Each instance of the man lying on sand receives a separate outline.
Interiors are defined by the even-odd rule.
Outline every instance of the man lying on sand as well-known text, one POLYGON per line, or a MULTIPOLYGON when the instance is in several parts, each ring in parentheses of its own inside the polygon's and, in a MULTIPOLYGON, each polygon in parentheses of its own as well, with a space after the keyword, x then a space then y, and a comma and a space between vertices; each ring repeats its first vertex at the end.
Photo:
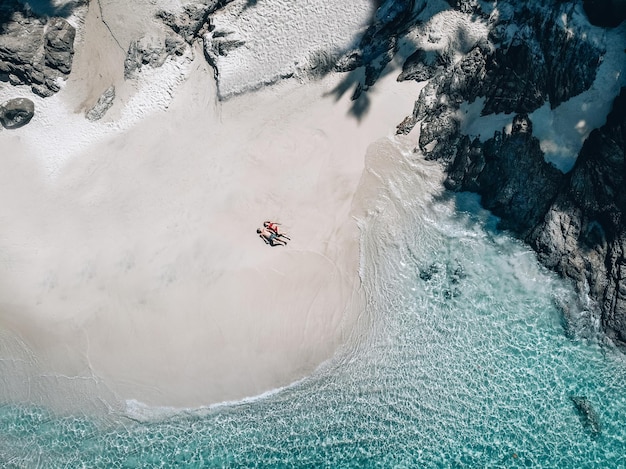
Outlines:
POLYGON ((263 239, 265 243, 271 246, 281 245, 282 246, 286 246, 286 242, 280 239, 277 234, 271 231, 264 227, 264 228, 257 229, 257 232, 262 239, 263 239))

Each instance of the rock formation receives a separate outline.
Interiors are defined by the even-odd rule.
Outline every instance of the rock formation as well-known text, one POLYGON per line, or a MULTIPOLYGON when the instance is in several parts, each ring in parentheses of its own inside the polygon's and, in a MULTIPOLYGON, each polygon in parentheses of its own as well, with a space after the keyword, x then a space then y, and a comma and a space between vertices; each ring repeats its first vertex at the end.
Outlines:
POLYGON ((626 185, 626 88, 622 88, 605 125, 591 133, 583 147, 572 171, 568 174, 555 199, 540 221, 525 238, 538 253, 540 259, 544 264, 576 282, 581 292, 587 293, 597 302, 602 314, 602 324, 609 337, 622 346, 626 346, 626 195, 624 191, 626 185))
POLYGON ((229 51, 243 45, 242 41, 233 40, 228 37, 230 33, 223 31, 216 31, 211 19, 211 15, 234 0, 211 0, 203 5, 188 5, 184 7, 182 14, 177 15, 164 11, 160 12, 157 16, 188 44, 192 44, 197 40, 201 40, 203 44, 204 57, 213 69, 216 77, 218 76, 217 58, 221 55, 227 55, 229 51))
POLYGON ((3 74, 12 84, 30 85, 34 93, 45 97, 50 96, 60 89, 58 80, 67 78, 71 70, 74 52, 73 46, 75 37, 75 29, 65 19, 57 17, 48 18, 38 16, 24 4, 15 0, 4 0, 0 6, 0 23, 2 27, 0 35, 0 78, 3 74))
POLYGON ((108 110, 113 104, 115 97, 115 87, 111 86, 101 95, 95 105, 90 110, 86 112, 86 118, 91 121, 95 121, 101 119, 105 115, 108 110))
POLYGON ((185 49, 184 42, 176 36, 168 36, 162 41, 149 40, 145 38, 131 42, 127 54, 124 64, 124 77, 127 79, 132 77, 135 73, 140 71, 142 66, 159 67, 163 65, 169 56, 180 56, 184 54, 185 49))
MULTIPOLYGON (((484 206, 500 217, 500 227, 511 231, 533 247, 544 264, 573 281, 582 296, 588 295, 596 305, 603 329, 616 345, 626 346, 626 239, 622 214, 626 208, 625 183, 624 91, 617 100, 606 124, 589 136, 572 171, 565 175, 546 161, 527 115, 547 103, 553 109, 588 89, 593 83, 606 53, 600 41, 591 40, 581 22, 582 6, 592 20, 608 4, 621 8, 621 0, 552 0, 545 2, 481 2, 474 0, 448 0, 451 7, 487 24, 489 34, 475 41, 460 37, 465 50, 432 47, 429 37, 425 47, 418 46, 404 57, 398 80, 427 81, 414 105, 413 113, 398 125, 398 133, 406 134, 419 124, 419 148, 427 158, 440 161, 448 172, 446 188, 456 191, 471 191, 479 193, 484 206), (483 100, 482 115, 505 113, 515 115, 510 134, 503 130, 485 141, 462 134, 459 110, 462 103, 471 103, 479 98, 483 100)), ((385 66, 398 54, 403 37, 420 30, 420 24, 436 13, 426 1, 414 0, 409 2, 383 2, 363 38, 356 48, 338 61, 336 69, 346 71, 365 66, 365 78, 355 90, 354 100, 373 85, 385 66)), ((620 23, 622 17, 612 17, 611 24, 620 23)))
POLYGON ((450 165, 445 186, 452 190, 474 191, 481 195, 482 205, 501 218, 500 228, 511 230, 523 237, 538 224, 554 200, 565 176, 553 166, 545 161, 537 139, 532 134, 532 124, 525 114, 515 116, 510 136, 501 131, 482 145, 478 139, 471 140, 466 136, 462 137, 454 160, 450 165))
POLYGON ((0 105, 0 122, 2 126, 8 129, 15 129, 28 124, 34 115, 34 103, 30 100, 26 98, 14 98, 0 105))
MULTIPOLYGON (((537 251, 539 260, 562 275, 573 280, 579 292, 596 302, 604 332, 618 345, 626 346, 626 234, 622 215, 626 209, 625 182, 625 120, 626 98, 623 90, 603 127, 592 132, 585 143, 572 171, 565 175, 545 161, 537 139, 532 134, 532 124, 526 114, 548 102, 552 108, 583 91, 591 85, 604 51, 580 36, 566 35, 566 29, 555 25, 554 17, 541 17, 540 13, 521 8, 493 25, 490 41, 479 43, 456 64, 446 65, 445 58, 426 57, 419 51, 406 62, 400 79, 433 75, 415 104, 414 113, 398 126, 398 133, 407 133, 419 122, 421 127, 419 146, 428 158, 440 160, 448 170, 447 187, 452 190, 474 191, 481 195, 483 205, 501 218, 500 227, 511 231, 527 242, 537 251), (485 143, 461 134, 457 114, 459 103, 485 97, 482 114, 517 112, 511 133, 498 132, 485 143), (515 23, 517 32, 510 37, 502 33, 515 23), (427 60, 422 65, 412 63, 419 58, 427 60)), ((571 4, 553 4, 555 16, 571 14, 571 4)))

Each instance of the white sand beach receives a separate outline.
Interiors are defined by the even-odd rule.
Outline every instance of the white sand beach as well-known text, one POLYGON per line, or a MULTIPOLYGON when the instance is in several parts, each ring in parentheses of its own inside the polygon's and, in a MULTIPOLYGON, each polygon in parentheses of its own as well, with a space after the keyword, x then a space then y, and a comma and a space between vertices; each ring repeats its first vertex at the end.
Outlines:
MULTIPOLYGON (((0 239, 0 327, 5 338, 2 359, 20 376, 3 391, 13 399, 32 398, 36 388, 41 402, 58 402, 79 379, 111 392, 118 403, 133 399, 155 406, 191 407, 252 396, 303 378, 334 353, 357 325, 364 306, 358 278, 359 232, 351 209, 370 143, 394 135, 394 125, 410 114, 416 83, 395 83, 396 72, 385 77, 368 93, 369 109, 360 120, 350 113, 350 93, 332 93, 348 75, 330 75, 318 81, 284 80, 273 86, 218 102, 213 73, 199 50, 176 64, 170 60, 160 69, 142 71, 146 80, 123 83, 120 49, 102 28, 92 27, 79 39, 73 75, 58 96, 36 101, 38 114, 26 128, 0 132, 3 166, 0 176, 0 199, 3 229, 0 239), (110 84, 118 85, 118 100, 102 122, 90 123, 84 117, 84 112, 110 84), (286 247, 268 247, 254 232, 266 218, 279 222, 292 239, 286 247), (162 83, 169 101, 161 105, 149 83, 162 83), (152 102, 138 101, 143 92, 155 98, 152 102), (18 346, 7 345, 9 335, 18 346)), ((1 89, 2 100, 25 90, 1 89)), ((98 20, 92 9, 85 22, 98 20)))

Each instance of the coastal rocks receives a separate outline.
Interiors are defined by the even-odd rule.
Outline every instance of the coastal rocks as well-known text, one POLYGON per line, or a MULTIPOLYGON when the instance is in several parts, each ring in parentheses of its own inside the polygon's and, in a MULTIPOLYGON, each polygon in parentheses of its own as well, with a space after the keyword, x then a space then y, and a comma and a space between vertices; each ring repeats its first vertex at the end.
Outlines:
POLYGON ((182 13, 175 15, 170 12, 164 11, 160 11, 157 16, 178 35, 190 45, 197 39, 202 37, 205 32, 211 29, 211 24, 210 15, 218 9, 228 4, 231 0, 220 1, 216 0, 212 0, 203 5, 186 5, 183 9, 182 13))
POLYGON ((93 108, 86 112, 86 118, 91 121, 96 121, 102 118, 113 104, 115 97, 115 87, 111 86, 102 94, 96 103, 93 108))
POLYGON ((161 67, 170 56, 182 56, 185 51, 185 44, 180 38, 173 36, 169 36, 162 40, 152 40, 145 38, 131 42, 124 63, 124 77, 127 79, 131 78, 134 74, 140 71, 143 66, 149 66, 155 68, 161 67))
POLYGON ((436 51, 430 51, 419 49, 406 59, 403 65, 402 71, 397 80, 399 81, 414 80, 419 82, 428 80, 432 78, 446 66, 445 57, 436 51))
MULTIPOLYGON (((553 19, 545 16, 545 12, 532 12, 523 10, 503 29, 504 24, 495 25, 495 31, 502 31, 500 37, 497 33, 491 36, 497 46, 494 53, 489 59, 488 70, 485 85, 479 95, 487 97, 482 114, 497 113, 513 113, 532 112, 548 100, 552 109, 570 98, 579 94, 589 88, 593 82, 604 52, 581 35, 565 28, 553 19), (510 27, 518 22, 524 25, 509 41, 505 32, 510 27)), ((554 9, 564 18, 563 22, 571 21, 574 13, 568 4, 554 9)))
POLYGON ((564 28, 563 24, 577 24, 572 18, 576 13, 570 4, 557 2, 548 9, 512 6, 497 15, 482 13, 475 2, 460 2, 465 10, 469 9, 489 25, 489 35, 473 44, 468 52, 455 59, 445 50, 428 55, 419 49, 407 59, 397 80, 428 80, 415 104, 413 113, 398 126, 398 133, 406 134, 421 120, 419 148, 430 159, 442 160, 447 165, 454 157, 461 137, 454 129, 459 127, 455 114, 463 102, 473 102, 478 98, 484 98, 481 115, 504 113, 530 113, 548 102, 551 109, 588 89, 594 81, 597 69, 605 52, 584 34, 577 34, 575 27, 564 28))
POLYGON ((582 293, 586 293, 596 301, 601 312, 601 320, 604 331, 617 344, 626 347, 626 197, 623 189, 626 185, 626 88, 622 88, 605 125, 593 131, 585 142, 578 158, 563 187, 541 221, 526 238, 544 264, 574 281, 582 293))
POLYGON ((472 191, 481 195, 482 205, 501 218, 499 228, 511 230, 524 238, 538 224, 554 200, 565 176, 553 166, 545 161, 537 139, 532 134, 532 124, 526 115, 518 115, 513 120, 512 131, 509 136, 504 132, 497 132, 494 137, 482 143, 477 139, 470 141, 468 136, 463 137, 455 158, 449 168, 445 186, 453 191, 472 191))
POLYGON ((218 75, 217 58, 228 54, 232 50, 243 45, 243 42, 229 38, 229 32, 216 31, 211 19, 211 15, 234 0, 210 0, 203 5, 188 5, 184 7, 182 13, 176 15, 166 11, 161 11, 156 15, 185 42, 190 45, 198 39, 202 40, 205 59, 213 69, 216 76, 218 75))
POLYGON ((34 103, 30 100, 26 98, 14 98, 0 105, 0 121, 5 128, 10 129, 16 129, 25 125, 28 124, 34 115, 34 103))
POLYGON ((17 85, 30 85, 33 92, 44 97, 50 96, 60 89, 59 80, 65 80, 71 71, 74 52, 73 46, 75 37, 75 29, 65 19, 56 17, 51 18, 39 17, 23 4, 14 0, 9 0, 0 7, 0 24, 2 24, 2 33, 0 33, 0 75, 4 74, 10 83, 17 85))
POLYGON ((71 71, 72 62, 74 53, 73 45, 75 37, 75 29, 65 20, 61 18, 51 18, 48 22, 44 36, 44 61, 46 66, 59 72, 67 76, 71 71))
POLYGON ((526 115, 519 115, 514 118, 510 135, 500 131, 484 143, 466 136, 460 137, 453 159, 448 165, 448 175, 445 184, 448 189, 456 191, 472 191, 481 195, 482 204, 500 218, 499 228, 510 230, 526 241, 536 251, 540 261, 563 276, 572 280, 581 294, 589 296, 597 305, 603 330, 615 344, 626 347, 626 214, 626 195, 623 190, 626 184, 626 89, 622 88, 604 127, 593 131, 585 143, 571 172, 565 175, 545 161, 537 139, 532 136, 532 124, 526 115))
POLYGON ((419 48, 406 61, 399 79, 428 80, 414 106, 413 113, 398 124, 397 133, 406 134, 420 124, 419 148, 427 158, 440 161, 448 173, 445 185, 450 190, 475 192, 481 195, 482 204, 500 218, 500 228, 510 230, 536 250, 540 261, 563 276, 572 279, 581 295, 592 300, 591 309, 599 316, 602 329, 615 344, 626 348, 626 223, 623 215, 626 209, 625 115, 626 98, 622 92, 604 126, 592 132, 587 139, 571 172, 565 175, 546 162, 538 141, 532 134, 533 129, 528 114, 547 103, 553 109, 590 88, 605 54, 602 43, 588 35, 580 15, 580 5, 554 0, 547 5, 498 3, 498 9, 490 9, 488 2, 450 1, 457 8, 489 23, 489 36, 473 45, 470 51, 454 58, 446 57, 445 49, 429 55, 419 48), (473 103, 482 97, 481 115, 515 113, 510 134, 502 130, 486 141, 461 134, 461 103, 473 103))

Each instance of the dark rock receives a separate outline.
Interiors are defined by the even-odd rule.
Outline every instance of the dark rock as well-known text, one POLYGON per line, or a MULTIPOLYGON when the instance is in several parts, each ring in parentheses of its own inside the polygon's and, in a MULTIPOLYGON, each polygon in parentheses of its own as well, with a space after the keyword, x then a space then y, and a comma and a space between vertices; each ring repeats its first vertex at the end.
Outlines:
POLYGON ((45 97, 53 94, 60 89, 58 79, 66 79, 71 71, 74 52, 73 47, 75 36, 75 29, 64 19, 57 17, 38 16, 24 4, 15 0, 5 0, 0 7, 0 23, 2 27, 0 31, 0 73, 7 74, 11 84, 30 85, 35 93, 45 97))
POLYGON ((10 129, 16 129, 25 125, 28 124, 34 115, 34 104, 31 100, 24 98, 14 98, 0 105, 0 121, 5 128, 10 129))
POLYGON ((615 27, 622 23, 626 18, 626 1, 622 0, 583 0, 583 6, 590 22, 591 23, 597 26, 608 27, 615 27))
POLYGON ((75 37, 75 29, 65 20, 61 18, 51 18, 48 22, 44 36, 44 53, 45 65, 66 75, 70 73, 73 59, 74 51, 73 45, 75 37))
POLYGON ((146 38, 143 38, 139 40, 131 41, 124 64, 124 77, 127 79, 131 78, 135 73, 140 72, 143 66, 149 66, 155 68, 161 67, 170 56, 179 56, 183 55, 186 47, 184 41, 177 37, 173 36, 168 36, 162 41, 152 41, 146 38))
POLYGON ((510 135, 498 133, 482 145, 477 139, 470 143, 467 137, 461 139, 462 143, 450 168, 445 184, 448 189, 474 191, 481 195, 482 205, 501 218, 499 228, 511 230, 524 238, 540 221, 556 197, 558 190, 563 185, 564 175, 553 166, 545 161, 537 139, 531 135, 532 125, 527 115, 519 115, 514 118, 513 131, 510 135))
POLYGON ((437 274, 440 270, 438 265, 434 263, 429 266, 425 268, 419 270, 419 278, 425 281, 428 281, 432 279, 433 275, 437 274))
POLYGON ((578 413, 582 423, 585 428, 588 428, 594 437, 601 433, 602 429, 599 417, 589 400, 583 396, 570 396, 571 399, 578 413))
POLYGON ((95 121, 101 119, 105 115, 108 110, 113 104, 115 97, 115 87, 111 86, 102 94, 93 108, 86 112, 86 118, 91 121, 95 121))
POLYGON ((618 344, 626 347, 626 225, 626 195, 623 189, 626 184, 626 88, 622 88, 605 125, 593 131, 586 141, 572 170, 568 175, 564 186, 540 222, 526 239, 538 253, 540 259, 545 265, 574 280, 581 292, 587 292, 598 303, 604 330, 618 344))
POLYGON ((572 171, 565 175, 545 161, 537 139, 532 136, 532 124, 525 114, 514 117, 511 134, 499 133, 484 143, 466 136, 461 136, 453 159, 449 166, 445 186, 451 190, 476 192, 482 196, 482 204, 500 218, 500 228, 511 230, 531 245, 544 265, 573 280, 581 294, 587 294, 596 301, 604 331, 618 345, 626 346, 626 203, 626 156, 626 89, 623 89, 603 127, 592 132, 583 147, 572 171))
POLYGON ((443 59, 441 55, 436 51, 427 51, 419 49, 407 58, 403 65, 402 73, 398 76, 397 81, 403 81, 408 80, 423 81, 428 80, 436 75, 443 68, 441 62, 443 59))

